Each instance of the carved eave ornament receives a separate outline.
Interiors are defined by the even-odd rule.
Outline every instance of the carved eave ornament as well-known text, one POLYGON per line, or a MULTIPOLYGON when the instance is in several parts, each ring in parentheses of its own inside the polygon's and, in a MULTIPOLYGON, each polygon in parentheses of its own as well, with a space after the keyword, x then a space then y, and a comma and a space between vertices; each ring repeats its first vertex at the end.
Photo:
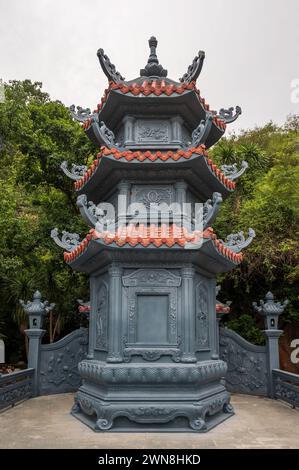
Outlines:
POLYGON ((220 208, 222 202, 223 202, 222 196, 219 192, 214 192, 212 198, 213 199, 209 199, 203 204, 203 208, 199 215, 202 219, 201 221, 197 218, 195 218, 193 222, 197 224, 197 225, 201 222, 204 230, 205 229, 212 225, 213 221, 215 220, 220 208))
POLYGON ((231 107, 227 109, 221 108, 218 114, 220 118, 224 120, 226 123, 227 124, 234 122, 242 113, 242 110, 240 106, 236 106, 235 109, 235 115, 234 112, 234 107, 231 107))
POLYGON ((76 107, 74 104, 69 107, 69 110, 73 119, 77 121, 82 123, 83 122, 90 118, 92 116, 90 108, 83 108, 79 106, 76 107), (76 110, 77 108, 77 112, 76 110))
POLYGON ((104 73, 108 79, 108 81, 111 81, 117 84, 125 81, 125 79, 116 69, 115 65, 111 63, 109 57, 105 54, 103 49, 99 49, 97 52, 97 55, 101 66, 104 73))
POLYGON ((232 181, 240 177, 245 172, 249 165, 248 164, 246 161, 242 161, 241 166, 241 167, 238 171, 237 165, 236 163, 229 165, 222 165, 220 168, 224 175, 232 181))
POLYGON ((63 248, 65 250, 70 252, 80 244, 80 238, 78 234, 76 233, 71 233, 66 231, 62 231, 62 236, 63 237, 59 238, 58 233, 59 233, 57 228, 53 228, 51 232, 51 237, 59 247, 63 248))
POLYGON ((244 232, 242 231, 228 235, 226 241, 221 241, 223 244, 225 246, 235 253, 239 253, 251 243, 253 239, 256 235, 254 230, 251 228, 249 228, 248 233, 248 238, 246 239, 244 235, 244 232))
POLYGON ((60 166, 60 167, 65 175, 71 179, 75 181, 80 180, 87 170, 87 166, 86 165, 82 165, 72 164, 71 169, 70 171, 68 168, 68 163, 67 161, 63 161, 60 166))
POLYGON ((203 66, 203 64, 205 57, 205 52, 203 51, 199 51, 197 56, 194 59, 191 65, 189 65, 187 72, 178 80, 183 83, 189 83, 193 81, 195 82, 200 74, 203 66))

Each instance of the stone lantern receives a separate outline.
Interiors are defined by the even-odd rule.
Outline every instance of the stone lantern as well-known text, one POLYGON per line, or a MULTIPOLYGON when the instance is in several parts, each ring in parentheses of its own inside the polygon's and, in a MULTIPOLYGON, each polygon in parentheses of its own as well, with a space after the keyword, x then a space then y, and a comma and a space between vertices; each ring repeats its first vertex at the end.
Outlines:
POLYGON ((268 376, 270 396, 273 396, 272 370, 280 368, 279 353, 279 338, 284 331, 278 329, 278 318, 283 312, 289 300, 286 300, 282 303, 278 302, 274 302, 274 297, 272 293, 268 292, 265 297, 266 301, 260 300, 260 305, 253 301, 253 306, 256 311, 264 317, 265 327, 264 333, 266 337, 268 376))
POLYGON ((24 300, 20 300, 20 303, 23 309, 28 316, 29 320, 29 329, 42 329, 44 318, 47 314, 49 312, 54 308, 55 304, 53 303, 49 304, 49 301, 41 302, 41 293, 37 290, 33 296, 33 302, 29 301, 25 304, 24 300))
POLYGON ((33 395, 35 396, 39 394, 38 385, 38 380, 40 357, 40 345, 46 330, 42 329, 45 316, 54 308, 55 304, 47 301, 41 302, 41 292, 36 291, 33 297, 33 301, 29 301, 26 303, 22 300, 19 301, 24 311, 29 317, 29 329, 25 330, 25 333, 29 340, 28 367, 34 369, 33 384, 33 395))
POLYGON ((283 312, 288 302, 286 299, 282 305, 280 302, 274 302, 274 295, 270 292, 268 292, 265 297, 266 301, 260 300, 260 305, 258 306, 256 302, 253 302, 254 309, 264 317, 265 325, 267 330, 278 330, 278 321, 279 317, 283 312))

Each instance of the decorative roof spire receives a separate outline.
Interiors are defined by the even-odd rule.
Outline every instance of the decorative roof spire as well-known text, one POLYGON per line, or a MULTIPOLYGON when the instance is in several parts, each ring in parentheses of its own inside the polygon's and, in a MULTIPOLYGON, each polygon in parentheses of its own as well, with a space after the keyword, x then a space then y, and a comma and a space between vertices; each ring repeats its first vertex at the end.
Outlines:
POLYGON ((160 77, 166 77, 167 75, 167 70, 165 70, 159 62, 156 54, 156 50, 158 42, 156 38, 153 36, 149 39, 150 55, 147 64, 144 69, 140 69, 140 75, 149 77, 153 76, 160 77))

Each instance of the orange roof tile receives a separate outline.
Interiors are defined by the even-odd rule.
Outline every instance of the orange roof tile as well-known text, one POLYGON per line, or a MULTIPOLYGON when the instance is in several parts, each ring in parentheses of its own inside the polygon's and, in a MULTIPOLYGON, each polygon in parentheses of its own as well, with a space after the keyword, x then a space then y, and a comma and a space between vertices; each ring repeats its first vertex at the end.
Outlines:
MULTIPOLYGON (((206 103, 205 99, 201 97, 199 89, 196 86, 195 82, 177 84, 168 84, 163 80, 144 80, 142 84, 134 83, 130 85, 123 83, 119 83, 109 82, 109 87, 105 89, 104 94, 94 113, 100 112, 108 97, 111 90, 118 90, 124 94, 131 93, 135 96, 141 95, 148 96, 151 94, 158 96, 165 94, 169 96, 175 93, 180 95, 187 91, 193 90, 195 91, 199 101, 206 111, 210 111, 210 106, 206 103)), ((223 131, 226 129, 226 122, 215 114, 213 120, 216 126, 223 131)), ((82 123, 83 128, 86 129, 92 124, 92 119, 90 118, 82 123)))
POLYGON ((91 240, 102 240, 104 244, 109 245, 113 243, 120 247, 127 245, 134 247, 138 245, 145 247, 152 245, 158 248, 163 246, 172 247, 176 245, 183 247, 189 242, 195 245, 203 239, 211 239, 218 252, 234 263, 240 263, 243 257, 242 253, 235 253, 221 243, 216 237, 212 228, 207 228, 204 232, 196 231, 190 232, 184 227, 180 227, 174 224, 169 226, 165 224, 158 226, 152 224, 148 226, 141 224, 138 227, 130 223, 128 226, 120 226, 115 233, 107 231, 98 233, 95 229, 91 229, 87 235, 79 245, 70 252, 64 252, 64 258, 67 263, 72 262, 86 250, 91 240))
POLYGON ((101 150, 94 161, 81 179, 76 181, 74 184, 75 190, 80 190, 83 186, 91 177, 98 167, 100 160, 103 156, 111 156, 117 160, 124 159, 128 161, 134 160, 143 161, 147 159, 151 161, 157 161, 155 160, 166 161, 170 159, 176 161, 182 158, 189 159, 194 154, 200 155, 206 158, 207 163, 212 171, 220 182, 230 190, 235 189, 236 184, 224 175, 217 167, 209 157, 204 145, 200 145, 199 147, 191 147, 185 150, 181 149, 175 152, 171 151, 165 152, 158 151, 156 152, 146 151, 146 152, 126 150, 122 151, 115 148, 108 149, 107 147, 101 147, 101 150))

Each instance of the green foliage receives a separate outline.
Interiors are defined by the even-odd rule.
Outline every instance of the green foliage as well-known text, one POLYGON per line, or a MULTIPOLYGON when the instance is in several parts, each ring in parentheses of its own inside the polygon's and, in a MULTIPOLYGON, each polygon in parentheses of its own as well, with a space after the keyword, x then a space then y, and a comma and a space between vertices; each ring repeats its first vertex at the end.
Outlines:
POLYGON ((255 319, 251 316, 247 314, 241 314, 239 317, 228 321, 226 326, 231 329, 237 332, 237 333, 248 341, 257 345, 261 345, 265 344, 265 338, 261 330, 257 325, 255 319))
POLYGON ((80 126, 72 120, 68 111, 62 103, 50 101, 49 96, 41 90, 41 84, 26 80, 22 82, 13 81, 5 86, 6 101, 0 104, 0 282, 0 317, 5 324, 1 330, 7 337, 8 357, 15 349, 18 336, 17 323, 22 333, 28 321, 19 305, 19 299, 30 300, 34 291, 39 288, 44 298, 56 303, 55 316, 60 318, 61 335, 77 327, 80 321, 76 303, 77 298, 88 298, 88 280, 82 275, 74 272, 64 263, 61 250, 54 244, 50 237, 50 232, 53 227, 86 233, 86 226, 78 214, 71 182, 62 173, 59 167, 62 161, 85 163, 95 153, 95 149, 86 137, 80 126))
MULTIPOLYGON (((249 168, 237 183, 237 188, 232 196, 225 202, 214 226, 215 231, 223 238, 229 233, 241 230, 247 231, 250 226, 256 231, 256 238, 245 251, 245 259, 240 267, 220 277, 222 285, 222 294, 224 298, 233 300, 230 326, 243 334, 248 339, 256 335, 245 331, 243 318, 253 314, 251 305, 252 301, 263 297, 268 290, 272 291, 277 299, 282 300, 287 297, 291 302, 280 320, 282 328, 286 322, 299 322, 299 279, 298 258, 299 248, 298 233, 299 211, 299 120, 297 115, 289 118, 284 126, 280 128, 271 123, 263 127, 244 132, 238 137, 227 140, 223 139, 213 150, 214 157, 218 163, 248 160, 249 168), (236 321, 241 311, 243 315, 236 321)), ((259 327, 264 325, 259 321, 259 327)))

